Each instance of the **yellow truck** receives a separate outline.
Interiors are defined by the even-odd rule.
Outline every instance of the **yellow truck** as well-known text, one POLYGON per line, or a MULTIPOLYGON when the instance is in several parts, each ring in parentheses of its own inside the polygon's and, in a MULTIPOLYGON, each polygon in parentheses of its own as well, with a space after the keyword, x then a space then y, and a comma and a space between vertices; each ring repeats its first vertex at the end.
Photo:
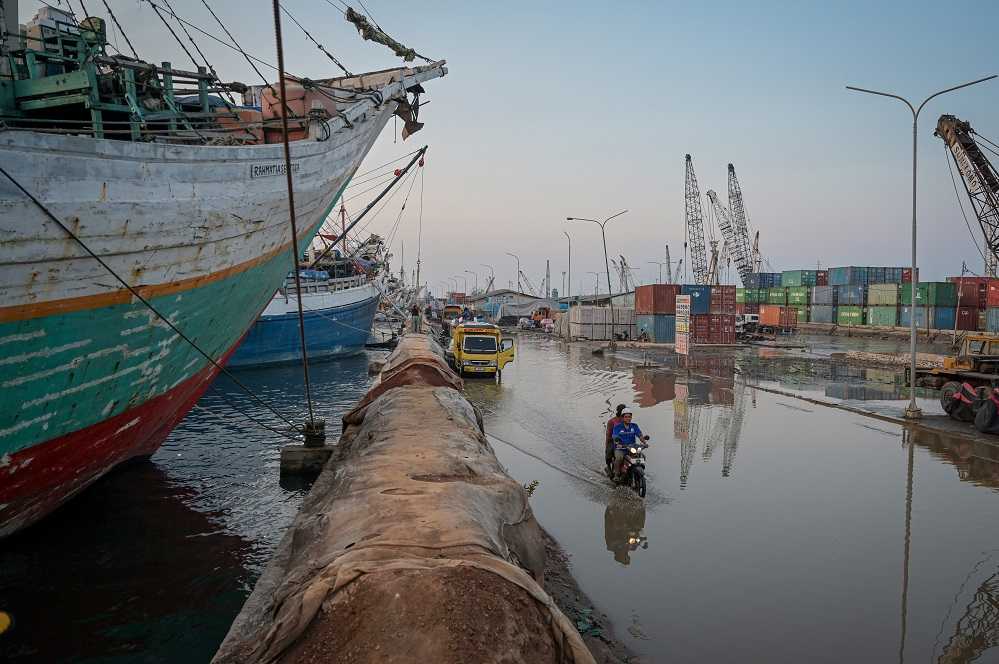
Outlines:
POLYGON ((500 380, 504 367, 514 360, 515 354, 514 342, 512 338, 502 337, 499 327, 490 323, 478 322, 467 322, 454 326, 450 343, 446 352, 448 360, 456 371, 461 375, 494 375, 500 380))

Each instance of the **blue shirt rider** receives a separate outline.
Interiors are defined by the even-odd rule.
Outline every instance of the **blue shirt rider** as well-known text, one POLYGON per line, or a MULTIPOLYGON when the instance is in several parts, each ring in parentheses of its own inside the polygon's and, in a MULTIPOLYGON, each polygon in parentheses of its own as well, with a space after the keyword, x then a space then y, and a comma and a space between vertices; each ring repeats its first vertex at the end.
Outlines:
POLYGON ((621 421, 612 429, 612 438, 614 445, 614 480, 620 479, 621 468, 627 448, 634 446, 637 440, 648 440, 648 436, 644 436, 639 426, 632 422, 633 414, 631 410, 627 408, 621 411, 621 421))

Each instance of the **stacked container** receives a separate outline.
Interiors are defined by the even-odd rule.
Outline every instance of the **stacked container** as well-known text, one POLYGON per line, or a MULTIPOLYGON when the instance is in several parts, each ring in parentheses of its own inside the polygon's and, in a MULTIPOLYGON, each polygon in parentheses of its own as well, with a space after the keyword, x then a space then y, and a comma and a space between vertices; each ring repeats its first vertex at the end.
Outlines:
POLYGON ((816 285, 817 271, 813 270, 791 270, 782 272, 781 286, 788 287, 811 287, 816 285))
POLYGON ((778 287, 782 285, 781 281, 782 273, 751 273, 745 281, 744 286, 748 288, 767 288, 778 287))
POLYGON ((868 306, 867 311, 866 324, 871 326, 890 327, 896 326, 898 321, 899 287, 896 283, 876 283, 868 286, 867 302, 868 306))
POLYGON ((652 314, 664 314, 675 315, 675 306, 676 296, 680 294, 680 286, 675 284, 656 284, 639 286, 635 289, 635 313, 645 315, 652 314))
POLYGON ((735 286, 725 285, 716 285, 710 287, 710 313, 717 314, 734 315, 736 312, 736 306, 738 298, 735 286))
POLYGON ((837 286, 837 303, 840 307, 847 306, 855 306, 864 307, 866 300, 867 288, 863 285, 848 284, 837 286))
POLYGON ((836 321, 839 326, 860 326, 864 324, 863 307, 854 305, 839 305, 836 315, 836 321))
POLYGON ((781 286, 776 288, 770 288, 767 293, 766 304, 781 305, 787 306, 787 290, 781 286))
MULTIPOLYGON (((950 282, 919 282, 916 287, 915 318, 917 327, 932 329, 953 329, 956 318, 957 294, 957 285, 950 282)), ((902 326, 910 325, 910 321, 913 314, 912 290, 910 286, 900 288, 900 300, 902 307, 899 319, 902 326)))
POLYGON ((651 341, 659 343, 675 343, 675 316, 662 314, 636 314, 636 332, 639 336, 643 333, 646 333, 651 341))
POLYGON ((711 290, 712 286, 702 285, 682 285, 680 291, 680 295, 690 295, 690 307, 691 315, 702 315, 710 313, 711 290))
POLYGON ((786 329, 797 327, 797 310, 791 307, 766 304, 768 305, 760 305, 759 318, 760 325, 769 327, 786 329))
POLYGON ((838 298, 838 287, 834 286, 826 286, 816 285, 811 292, 811 303, 809 321, 816 323, 836 323, 836 309, 838 298))

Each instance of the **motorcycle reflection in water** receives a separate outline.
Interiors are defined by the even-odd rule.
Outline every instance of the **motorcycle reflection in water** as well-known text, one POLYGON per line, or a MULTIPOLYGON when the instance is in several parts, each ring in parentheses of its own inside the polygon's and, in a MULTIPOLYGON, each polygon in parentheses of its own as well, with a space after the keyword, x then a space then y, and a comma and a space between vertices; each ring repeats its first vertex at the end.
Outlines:
POLYGON ((646 509, 644 501, 635 499, 630 495, 615 495, 611 496, 610 501, 605 510, 604 519, 604 530, 606 547, 608 551, 612 552, 615 560, 624 565, 630 565, 630 553, 640 548, 648 549, 648 540, 644 533, 646 514, 646 509))

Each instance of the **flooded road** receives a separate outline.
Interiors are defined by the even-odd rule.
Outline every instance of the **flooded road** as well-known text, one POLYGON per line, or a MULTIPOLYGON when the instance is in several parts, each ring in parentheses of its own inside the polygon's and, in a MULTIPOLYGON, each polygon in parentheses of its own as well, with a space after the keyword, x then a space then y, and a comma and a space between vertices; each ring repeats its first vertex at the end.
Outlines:
POLYGON ((485 424, 499 458, 519 482, 539 482, 531 502, 539 519, 571 556, 573 571, 582 587, 613 622, 619 639, 651 661, 693 662, 999 661, 999 550, 999 452, 923 434, 910 439, 897 425, 749 388, 733 377, 733 368, 757 355, 755 350, 694 356, 697 377, 666 368, 646 369, 619 358, 594 356, 587 347, 522 335, 516 363, 505 371, 503 384, 468 382, 467 393, 484 410, 485 424), (636 407, 635 421, 653 438, 648 452, 649 496, 644 502, 625 489, 613 489, 601 474, 603 425, 616 402, 636 407))

